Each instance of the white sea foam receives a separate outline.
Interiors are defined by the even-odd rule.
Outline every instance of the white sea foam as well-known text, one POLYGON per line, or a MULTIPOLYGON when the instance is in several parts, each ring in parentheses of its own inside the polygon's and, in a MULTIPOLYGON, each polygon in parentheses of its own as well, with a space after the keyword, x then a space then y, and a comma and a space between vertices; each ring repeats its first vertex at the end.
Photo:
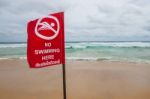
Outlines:
POLYGON ((99 60, 97 58, 91 57, 68 57, 65 59, 72 60, 99 60))
POLYGON ((80 48, 95 47, 150 47, 150 42, 93 42, 89 43, 72 43, 67 45, 66 48, 80 48))
POLYGON ((28 45, 26 44, 0 44, 0 48, 13 48, 22 47, 26 47, 28 45))
POLYGON ((101 46, 106 46, 119 47, 150 47, 150 43, 148 42, 111 42, 107 43, 91 43, 91 47, 92 45, 101 46))
POLYGON ((0 60, 6 60, 11 58, 0 58, 0 60))
POLYGON ((24 60, 28 58, 26 57, 21 57, 17 56, 19 57, 1 57, 0 60, 4 60, 11 59, 17 59, 24 60))
POLYGON ((97 61, 110 60, 113 58, 111 57, 100 57, 102 58, 98 57, 66 57, 67 60, 92 60, 97 61))
POLYGON ((22 60, 27 59, 27 57, 20 57, 18 58, 22 60))

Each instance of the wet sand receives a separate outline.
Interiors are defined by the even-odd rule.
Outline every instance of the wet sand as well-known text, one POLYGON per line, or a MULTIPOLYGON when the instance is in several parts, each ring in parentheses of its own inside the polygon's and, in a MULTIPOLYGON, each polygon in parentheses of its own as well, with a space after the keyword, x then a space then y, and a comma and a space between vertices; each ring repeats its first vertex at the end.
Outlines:
MULTIPOLYGON (((67 99, 150 99, 150 64, 134 63, 121 62, 89 61, 76 61, 72 60, 68 61, 67 62, 66 66, 67 84, 67 99)), ((61 65, 39 69, 30 69, 27 64, 26 60, 12 59, 8 59, 10 60, 0 60, 0 99, 63 99, 62 96, 62 76, 61 65)))

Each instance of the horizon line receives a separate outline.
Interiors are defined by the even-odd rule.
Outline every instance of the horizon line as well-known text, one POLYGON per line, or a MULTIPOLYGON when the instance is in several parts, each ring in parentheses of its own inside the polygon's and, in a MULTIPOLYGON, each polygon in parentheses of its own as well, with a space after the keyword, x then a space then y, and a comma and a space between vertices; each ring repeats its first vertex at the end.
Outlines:
MULTIPOLYGON (((65 41, 65 43, 73 43, 86 42, 150 42, 150 41, 65 41)), ((26 43, 28 42, 18 41, 11 41, 7 42, 0 42, 1 43, 26 43)))

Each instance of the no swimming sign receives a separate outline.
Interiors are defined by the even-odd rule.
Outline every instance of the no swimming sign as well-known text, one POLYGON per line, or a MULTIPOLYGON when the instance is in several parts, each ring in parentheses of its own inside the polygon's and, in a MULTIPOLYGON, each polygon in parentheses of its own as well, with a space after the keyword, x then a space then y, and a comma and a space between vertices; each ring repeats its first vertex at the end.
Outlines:
POLYGON ((65 57, 64 40, 64 14, 63 12, 59 12, 59 13, 50 14, 50 15, 34 20, 29 22, 27 26, 28 38, 27 43, 28 41, 27 50, 27 58, 30 68, 39 68, 56 65, 58 64, 62 64, 63 82, 63 99, 66 99, 66 80, 65 63, 65 57))
POLYGON ((50 66, 58 64, 63 64, 65 63, 64 44, 64 13, 62 12, 58 13, 55 13, 29 22, 27 27, 28 37, 27 55, 27 59, 29 64, 31 68, 40 68, 48 66, 50 66))

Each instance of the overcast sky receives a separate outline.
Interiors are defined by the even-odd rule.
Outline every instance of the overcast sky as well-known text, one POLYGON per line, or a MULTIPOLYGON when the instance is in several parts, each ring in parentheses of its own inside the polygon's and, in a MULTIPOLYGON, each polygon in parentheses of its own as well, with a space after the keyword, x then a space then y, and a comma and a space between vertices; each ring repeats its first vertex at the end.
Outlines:
POLYGON ((65 33, 67 42, 68 41, 117 41, 150 41, 150 0, 0 0, 0 42, 7 42, 16 41, 20 42, 22 41, 26 41, 27 37, 26 29, 26 25, 29 20, 32 20, 40 17, 44 15, 47 15, 53 12, 64 11, 65 13, 65 29, 66 33, 65 33))

